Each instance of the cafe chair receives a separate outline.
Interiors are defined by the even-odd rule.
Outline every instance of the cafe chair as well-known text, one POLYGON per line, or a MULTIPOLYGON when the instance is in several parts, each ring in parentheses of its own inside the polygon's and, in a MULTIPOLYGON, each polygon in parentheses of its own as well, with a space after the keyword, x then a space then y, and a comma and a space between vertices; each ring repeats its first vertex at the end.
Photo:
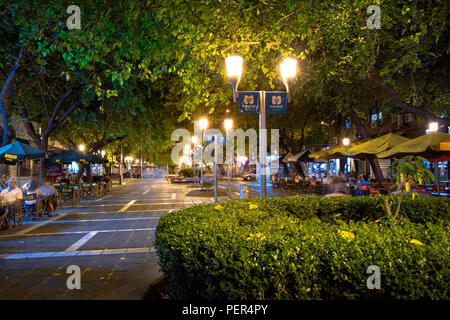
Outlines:
POLYGON ((5 225, 8 228, 12 228, 11 224, 8 217, 8 211, 9 211, 7 207, 6 207, 4 212, 0 217, 0 227, 2 230, 5 225))
POLYGON ((39 219, 43 218, 42 202, 41 200, 36 193, 35 193, 28 195, 24 195, 22 201, 23 202, 22 206, 23 212, 25 216, 28 215, 32 217, 34 219, 39 219), (25 201, 32 201, 34 200, 36 202, 30 205, 25 203, 25 201))
POLYGON ((71 205, 75 205, 76 203, 76 201, 74 191, 75 193, 74 188, 70 187, 66 188, 61 188, 58 194, 59 198, 59 207, 62 207, 68 204, 71 205))

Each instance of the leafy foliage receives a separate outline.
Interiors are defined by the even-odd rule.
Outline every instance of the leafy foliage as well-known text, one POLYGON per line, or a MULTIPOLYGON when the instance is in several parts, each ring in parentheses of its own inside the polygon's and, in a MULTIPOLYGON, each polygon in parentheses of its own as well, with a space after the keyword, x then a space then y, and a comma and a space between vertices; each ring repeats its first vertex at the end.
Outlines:
POLYGON ((216 205, 201 205, 173 212, 162 217, 156 231, 156 245, 162 269, 169 277, 171 288, 170 297, 174 299, 343 299, 371 299, 384 298, 407 299, 447 299, 449 290, 448 243, 450 206, 448 199, 431 199, 421 198, 405 200, 409 209, 401 213, 402 220, 379 220, 384 214, 381 209, 376 209, 375 202, 382 203, 381 197, 362 197, 351 200, 344 198, 328 199, 313 196, 230 201, 216 205), (379 265, 382 274, 381 290, 368 290, 366 286, 366 268, 372 264, 379 265))

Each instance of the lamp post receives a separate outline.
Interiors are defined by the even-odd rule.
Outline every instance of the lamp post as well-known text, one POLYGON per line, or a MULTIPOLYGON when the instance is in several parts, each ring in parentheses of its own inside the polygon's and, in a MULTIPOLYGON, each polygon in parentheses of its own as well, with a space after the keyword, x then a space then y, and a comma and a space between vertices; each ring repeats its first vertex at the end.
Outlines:
MULTIPOLYGON (((259 146, 260 150, 259 163, 260 172, 259 170, 261 184, 260 185, 260 197, 264 197, 267 195, 266 186, 266 154, 267 150, 266 121, 266 91, 259 91, 260 100, 259 117, 259 146)), ((243 58, 239 56, 230 56, 226 58, 226 66, 228 77, 233 89, 233 101, 236 102, 236 98, 239 94, 237 89, 241 78, 242 70, 243 58)), ((283 61, 280 65, 280 70, 283 82, 286 88, 287 96, 287 102, 290 102, 290 90, 295 79, 297 64, 297 60, 288 58, 283 61)))
POLYGON ((192 136, 191 141, 193 145, 193 166, 194 182, 194 186, 196 183, 196 179, 195 156, 195 152, 196 148, 197 138, 196 136, 192 136))
POLYGON ((201 154, 200 173, 200 178, 201 190, 203 190, 203 142, 205 130, 207 129, 208 122, 207 119, 203 118, 204 119, 200 119, 199 123, 202 134, 200 143, 201 145, 201 154))
MULTIPOLYGON (((233 120, 229 119, 225 119, 227 120, 224 120, 224 124, 226 132, 226 138, 228 142, 229 136, 229 131, 233 126, 233 120)), ((230 158, 227 165, 228 184, 228 199, 231 200, 231 196, 230 181, 230 172, 231 174, 230 167, 230 158)))
MULTIPOLYGON (((438 162, 439 157, 437 154, 436 156, 434 165, 435 169, 435 174, 436 178, 435 181, 437 189, 438 197, 440 194, 440 190, 439 171, 439 160, 438 162)), ((429 130, 428 130, 430 133, 437 132, 439 128, 439 123, 437 122, 430 122, 429 125, 429 130)))

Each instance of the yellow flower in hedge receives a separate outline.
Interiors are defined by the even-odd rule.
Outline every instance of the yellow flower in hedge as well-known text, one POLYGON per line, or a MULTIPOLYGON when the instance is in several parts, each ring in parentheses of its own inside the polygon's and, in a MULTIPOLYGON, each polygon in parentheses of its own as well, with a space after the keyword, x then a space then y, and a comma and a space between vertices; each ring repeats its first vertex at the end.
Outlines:
POLYGON ((379 219, 374 222, 376 223, 380 222, 380 219, 379 219))
POLYGON ((223 210, 223 207, 219 204, 220 205, 216 205, 214 208, 214 209, 219 210, 223 210))
POLYGON ((257 209, 258 207, 258 205, 252 204, 250 202, 249 209, 250 210, 257 209))
POLYGON ((341 236, 342 237, 348 240, 349 241, 350 241, 354 240, 355 236, 352 232, 344 231, 339 231, 339 232, 341 236))
POLYGON ((415 239, 412 239, 411 241, 410 239, 410 243, 422 246, 423 246, 425 245, 421 242, 415 239))

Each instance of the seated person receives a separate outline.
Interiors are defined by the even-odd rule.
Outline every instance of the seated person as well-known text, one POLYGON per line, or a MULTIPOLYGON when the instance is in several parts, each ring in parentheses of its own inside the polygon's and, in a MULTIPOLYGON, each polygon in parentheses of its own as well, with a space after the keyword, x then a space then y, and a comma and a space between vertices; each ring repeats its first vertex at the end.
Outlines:
POLYGON ((50 211, 51 212, 55 212, 55 209, 57 204, 57 200, 56 198, 57 194, 57 190, 53 187, 49 181, 46 181, 39 189, 40 193, 44 196, 47 197, 44 204, 46 208, 49 213, 49 217, 51 217, 50 211))
MULTIPOLYGON (((22 199, 22 194, 23 196, 22 190, 16 186, 17 182, 15 178, 9 178, 7 187, 0 193, 0 197, 6 202, 11 204, 17 201, 22 199)), ((9 218, 12 218, 16 208, 14 205, 10 205, 9 207, 8 205, 8 214, 9 218)), ((2 207, 1 209, 0 207, 0 215, 4 214, 6 208, 2 207)))
POLYGON ((29 189, 30 184, 32 180, 33 179, 28 179, 21 187, 22 191, 24 191, 24 192, 29 189))
POLYGON ((371 185, 371 182, 369 181, 367 181, 366 177, 360 177, 357 182, 356 187, 357 190, 360 195, 369 195, 370 193, 370 191, 369 190, 365 191, 360 191, 359 189, 359 185, 371 185))
POLYGON ((66 173, 65 171, 64 175, 58 182, 62 184, 65 184, 65 186, 69 186, 70 185, 70 181, 68 175, 67 171, 66 173))

